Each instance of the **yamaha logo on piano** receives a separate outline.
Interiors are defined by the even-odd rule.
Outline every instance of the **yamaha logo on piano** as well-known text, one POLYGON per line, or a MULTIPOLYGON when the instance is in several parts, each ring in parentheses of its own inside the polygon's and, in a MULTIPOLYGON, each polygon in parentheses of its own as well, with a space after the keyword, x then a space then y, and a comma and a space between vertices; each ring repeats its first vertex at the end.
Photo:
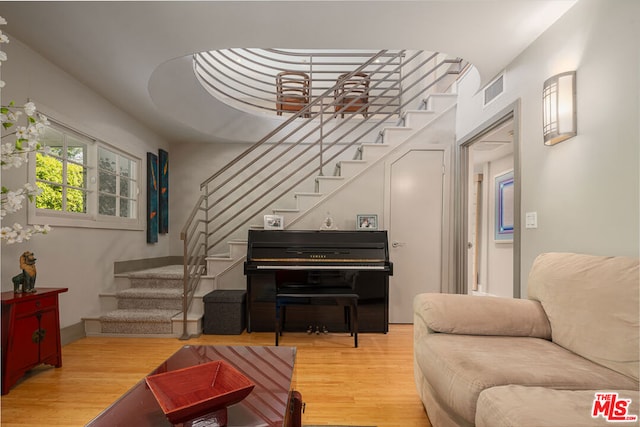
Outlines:
POLYGON ((311 254, 310 257, 312 259, 325 259, 327 258, 326 255, 315 254, 311 254))

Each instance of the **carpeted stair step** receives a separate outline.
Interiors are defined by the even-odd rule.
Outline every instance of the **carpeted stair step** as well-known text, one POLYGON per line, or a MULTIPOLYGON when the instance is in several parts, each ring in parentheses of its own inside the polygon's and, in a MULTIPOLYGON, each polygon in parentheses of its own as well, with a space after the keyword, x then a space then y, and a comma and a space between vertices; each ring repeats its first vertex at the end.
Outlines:
POLYGON ((118 309, 153 309, 178 310, 182 310, 182 289, 174 288, 129 288, 116 293, 118 304, 118 309))
POLYGON ((178 279, 171 279, 155 277, 153 278, 133 278, 129 277, 131 288, 168 288, 183 289, 183 282, 182 278, 178 279))
POLYGON ((129 273, 127 276, 130 282, 130 286, 134 288, 138 287, 143 288, 176 288, 183 289, 184 266, 180 265, 170 265, 161 267, 129 273))
POLYGON ((172 318, 182 311, 183 265, 171 265, 124 274, 128 278, 131 287, 116 292, 117 305, 118 309, 106 313, 100 316, 101 332, 109 334, 133 334, 137 335, 154 334, 173 334, 172 318))
POLYGON ((100 317, 102 333, 123 334, 172 334, 172 317, 179 313, 175 310, 149 309, 130 309, 122 310, 118 309, 107 313, 100 317))

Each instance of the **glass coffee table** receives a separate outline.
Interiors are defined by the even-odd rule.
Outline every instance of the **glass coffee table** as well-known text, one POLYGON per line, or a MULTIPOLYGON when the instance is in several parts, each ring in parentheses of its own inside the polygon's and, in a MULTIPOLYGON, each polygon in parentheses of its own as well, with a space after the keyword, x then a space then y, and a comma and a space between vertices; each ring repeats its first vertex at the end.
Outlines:
MULTIPOLYGON (((295 387, 294 368, 296 351, 294 347, 247 346, 209 346, 185 345, 149 374, 157 374, 217 360, 223 360, 229 363, 255 384, 253 391, 242 401, 227 408, 227 426, 272 426, 285 427, 294 426, 298 423, 292 420, 293 409, 291 395, 295 387)), ((143 378, 133 387, 87 425, 91 427, 142 426, 172 426, 143 378)), ((216 416, 205 416, 179 426, 219 426, 216 416)))

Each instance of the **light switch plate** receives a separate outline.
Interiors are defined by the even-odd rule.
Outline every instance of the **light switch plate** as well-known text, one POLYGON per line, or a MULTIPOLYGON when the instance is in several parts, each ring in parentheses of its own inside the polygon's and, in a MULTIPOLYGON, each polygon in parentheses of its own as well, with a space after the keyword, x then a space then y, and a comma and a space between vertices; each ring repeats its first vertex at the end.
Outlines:
POLYGON ((534 229, 538 227, 537 220, 537 212, 527 212, 525 215, 525 228, 530 229, 534 229))

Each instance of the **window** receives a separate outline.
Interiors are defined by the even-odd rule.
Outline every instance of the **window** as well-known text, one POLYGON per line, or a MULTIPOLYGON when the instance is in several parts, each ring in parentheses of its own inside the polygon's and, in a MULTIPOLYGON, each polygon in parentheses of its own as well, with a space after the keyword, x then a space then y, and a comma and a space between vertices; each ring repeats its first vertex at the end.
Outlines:
POLYGON ((36 184, 41 190, 41 194, 36 197, 36 208, 65 212, 87 213, 87 155, 88 143, 71 134, 66 134, 58 130, 48 127, 40 141, 50 148, 50 154, 36 153, 36 184))
POLYGON ((104 147, 98 147, 98 214, 126 218, 136 218, 137 208, 137 175, 136 171, 137 167, 136 163, 133 159, 110 150, 104 147))
POLYGON ((32 178, 41 190, 35 201, 35 209, 29 209, 29 222, 33 224, 48 224, 62 226, 109 228, 140 229, 138 191, 140 160, 107 144, 89 136, 81 134, 50 120, 51 124, 46 130, 40 141, 51 149, 47 154, 39 153, 35 154, 35 166, 30 171, 32 178))

